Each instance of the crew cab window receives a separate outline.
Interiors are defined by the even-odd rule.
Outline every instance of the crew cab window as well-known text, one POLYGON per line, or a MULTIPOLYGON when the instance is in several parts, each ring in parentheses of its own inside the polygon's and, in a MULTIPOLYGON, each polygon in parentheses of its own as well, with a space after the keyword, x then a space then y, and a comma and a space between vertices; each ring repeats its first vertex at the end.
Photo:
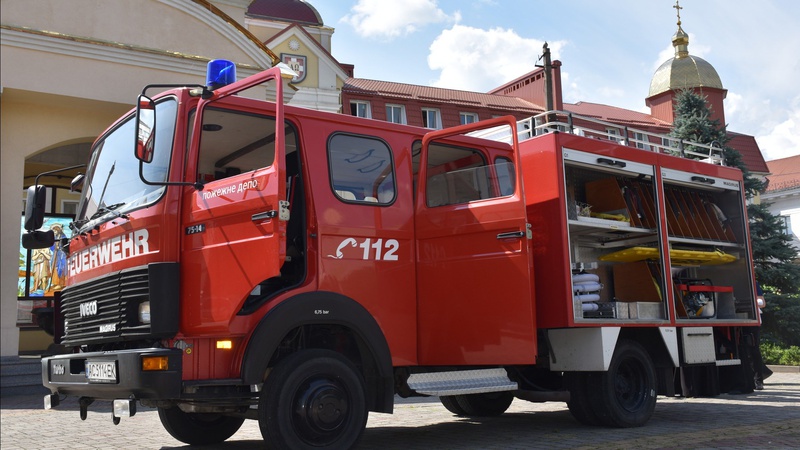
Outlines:
POLYGON ((515 188, 516 174, 513 163, 509 158, 503 157, 499 157, 495 159, 495 169, 497 173, 497 178, 500 195, 510 195, 514 193, 515 188))
POLYGON ((336 196, 340 199, 347 202, 359 202, 369 204, 388 204, 393 202, 395 198, 395 182, 393 160, 389 146, 382 140, 370 137, 338 133, 330 138, 328 144, 328 158, 332 188, 336 196))
MULTIPOLYGON (((275 118, 237 111, 209 107, 204 110, 200 144, 198 167, 198 181, 209 182, 270 166, 274 163, 275 118)), ((294 132, 287 126, 286 133, 286 144, 287 152, 297 144, 294 132)))
POLYGON ((506 158, 497 158, 494 165, 489 165, 481 152, 477 150, 433 143, 429 147, 427 176, 426 199, 427 206, 432 207, 463 203, 513 194, 514 176, 513 164, 506 158))

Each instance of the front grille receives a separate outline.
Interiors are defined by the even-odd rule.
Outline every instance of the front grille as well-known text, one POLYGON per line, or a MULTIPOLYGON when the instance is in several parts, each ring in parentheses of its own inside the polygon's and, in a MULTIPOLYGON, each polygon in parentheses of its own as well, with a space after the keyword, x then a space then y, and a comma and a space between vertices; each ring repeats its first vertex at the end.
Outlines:
POLYGON ((138 307, 141 302, 149 300, 149 284, 148 269, 146 266, 122 271, 97 279, 66 288, 62 291, 61 304, 61 311, 65 321, 65 329, 62 345, 77 345, 92 344, 144 337, 150 333, 150 325, 138 324, 138 307), (80 313, 83 305, 83 315, 80 313))

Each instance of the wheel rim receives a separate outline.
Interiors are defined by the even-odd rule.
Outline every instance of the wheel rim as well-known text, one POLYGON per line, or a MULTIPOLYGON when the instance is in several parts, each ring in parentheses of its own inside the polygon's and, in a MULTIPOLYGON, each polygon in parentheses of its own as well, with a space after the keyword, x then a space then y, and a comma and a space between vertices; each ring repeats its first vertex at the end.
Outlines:
POLYGON ((349 417, 349 395, 345 387, 335 380, 324 378, 312 378, 301 384, 296 392, 292 419, 297 435, 307 442, 317 444, 329 443, 336 440, 347 425, 349 417))
POLYGON ((638 361, 629 359, 621 363, 615 378, 615 390, 617 401, 621 407, 628 411, 635 412, 642 408, 648 396, 647 376, 644 368, 638 361))

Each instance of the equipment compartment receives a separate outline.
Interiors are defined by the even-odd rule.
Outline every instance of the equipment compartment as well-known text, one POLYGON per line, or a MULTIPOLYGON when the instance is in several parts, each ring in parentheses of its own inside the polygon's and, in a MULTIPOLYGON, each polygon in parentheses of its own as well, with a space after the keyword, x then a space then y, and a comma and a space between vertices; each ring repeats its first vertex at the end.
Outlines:
POLYGON ((588 304, 576 291, 573 298, 583 300, 574 302, 574 319, 582 320, 612 319, 616 320, 661 321, 667 318, 666 304, 663 300, 665 274, 658 251, 659 217, 653 166, 618 158, 607 158, 571 150, 565 153, 565 183, 570 252, 573 264, 595 263, 597 276, 602 286, 596 301, 588 304), (603 255, 635 246, 646 249, 650 258, 634 258, 633 262, 606 260, 603 255), (631 314, 630 303, 641 303, 647 307, 646 313, 635 305, 631 314))

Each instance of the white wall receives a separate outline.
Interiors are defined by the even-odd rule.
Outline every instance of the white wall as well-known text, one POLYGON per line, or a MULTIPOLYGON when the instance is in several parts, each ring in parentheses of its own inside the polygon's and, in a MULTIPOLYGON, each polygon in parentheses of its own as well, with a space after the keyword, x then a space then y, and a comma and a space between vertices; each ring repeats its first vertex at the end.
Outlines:
MULTIPOLYGON (((0 356, 18 355, 19 331, 15 325, 18 271, 19 229, 25 158, 64 143, 90 142, 118 117, 130 109, 143 86, 149 83, 204 83, 207 59, 226 58, 251 67, 249 74, 270 66, 269 57, 228 23, 193 2, 178 0, 107 1, 103 0, 2 0, 0 6, 0 60, 0 108, 2 112, 0 119, 0 176, 3 180, 0 197, 0 356)), ((228 14, 242 21, 248 0, 220 0, 219 4, 228 14)))

